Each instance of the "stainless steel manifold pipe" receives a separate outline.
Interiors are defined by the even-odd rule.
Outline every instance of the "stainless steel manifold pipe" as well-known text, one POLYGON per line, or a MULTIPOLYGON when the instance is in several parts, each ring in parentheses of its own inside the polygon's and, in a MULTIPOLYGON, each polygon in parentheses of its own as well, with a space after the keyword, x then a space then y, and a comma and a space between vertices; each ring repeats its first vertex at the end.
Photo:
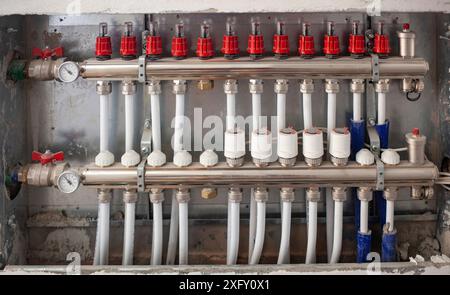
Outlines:
MULTIPOLYGON (((303 163, 299 163, 292 167, 284 167, 274 163, 264 169, 258 168, 249 162, 238 168, 233 168, 222 162, 213 167, 206 168, 195 162, 191 166, 180 168, 170 163, 158 168, 145 167, 145 184, 147 189, 152 187, 165 188, 173 188, 183 186, 217 186, 239 185, 241 187, 262 184, 266 187, 309 187, 313 186, 328 187, 336 187, 340 186, 349 187, 375 187, 377 174, 376 166, 362 166, 352 161, 346 167, 338 167, 329 162, 324 162, 321 166, 312 168, 303 163)), ((83 184, 88 186, 103 187, 134 188, 137 183, 137 167, 125 167, 118 163, 112 166, 101 168, 94 165, 79 168, 83 184)), ((398 166, 385 166, 384 177, 385 186, 394 186, 403 187, 415 185, 422 186, 432 186, 439 175, 438 169, 433 163, 427 162, 422 165, 415 165, 403 160, 398 166)))
POLYGON ((193 57, 182 60, 177 60, 173 58, 164 58, 139 64, 138 59, 132 60, 113 59, 104 61, 99 61, 95 59, 88 59, 81 63, 81 76, 86 79, 99 80, 138 80, 139 66, 146 66, 146 80, 172 80, 176 79, 191 80, 198 80, 249 79, 253 78, 262 79, 318 79, 329 78, 352 79, 357 78, 361 79, 382 78, 388 79, 423 78, 429 69, 428 63, 423 58, 413 58, 405 59, 398 57, 393 57, 381 59, 377 62, 368 57, 356 60, 349 57, 342 57, 335 59, 328 59, 324 57, 317 57, 310 59, 303 59, 299 57, 291 57, 287 59, 281 60, 272 57, 268 57, 255 61, 247 57, 243 57, 235 60, 230 60, 220 57, 204 60, 193 57))

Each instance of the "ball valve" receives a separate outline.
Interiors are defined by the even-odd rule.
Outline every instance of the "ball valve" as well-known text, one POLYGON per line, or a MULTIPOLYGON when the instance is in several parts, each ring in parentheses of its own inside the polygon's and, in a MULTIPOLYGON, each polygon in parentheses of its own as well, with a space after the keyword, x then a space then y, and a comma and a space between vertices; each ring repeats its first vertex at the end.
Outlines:
POLYGON ((187 40, 185 36, 184 35, 184 28, 183 24, 177 24, 175 30, 175 35, 172 39, 171 53, 174 58, 177 59, 183 59, 187 57, 187 40))
POLYGON ((197 40, 197 48, 196 52, 197 56, 201 59, 208 59, 214 56, 214 51, 212 39, 210 35, 210 29, 209 25, 205 24, 202 24, 201 29, 201 35, 197 40))
POLYGON ((231 24, 231 23, 228 22, 226 26, 226 33, 223 37, 223 40, 222 47, 221 51, 226 59, 233 59, 238 57, 239 53, 238 41, 238 37, 235 33, 231 24))
POLYGON ((33 151, 32 154, 32 161, 37 161, 44 165, 51 163, 57 162, 64 161, 64 154, 62 151, 54 153, 47 149, 45 153, 41 153, 37 151, 33 151))
POLYGON ((96 41, 96 48, 95 53, 97 61, 98 60, 106 60, 111 59, 112 52, 111 37, 107 35, 108 33, 107 23, 100 23, 99 26, 99 36, 97 36, 96 41))
POLYGON ((339 41, 339 37, 335 35, 334 24, 333 22, 328 22, 327 25, 327 33, 324 37, 324 41, 323 50, 324 53, 327 58, 336 58, 340 53, 339 41))
POLYGON ((32 57, 36 59, 40 59, 44 60, 51 59, 57 59, 63 57, 64 53, 63 47, 59 47, 53 48, 46 47, 43 49, 37 48, 33 48, 32 51, 32 57))
POLYGON ((260 24, 261 23, 253 21, 251 25, 251 34, 249 35, 248 42, 248 46, 247 50, 249 54, 252 59, 256 59, 261 58, 264 52, 264 40, 262 34, 261 36, 260 28, 260 24))
POLYGON ((156 29, 155 23, 151 22, 150 21, 149 29, 149 33, 147 37, 146 38, 146 54, 147 58, 152 60, 160 58, 160 57, 162 53, 162 40, 156 29))
POLYGON ((277 32, 273 37, 273 52, 277 58, 284 59, 282 58, 287 58, 289 53, 289 42, 288 35, 285 34, 285 26, 284 22, 277 21, 277 32))
POLYGON ((137 39, 135 35, 133 35, 133 26, 131 22, 125 22, 125 30, 121 38, 120 49, 120 56, 124 59, 126 60, 135 59, 137 54, 137 39))
POLYGON ((365 39, 364 35, 359 33, 359 22, 355 21, 352 24, 352 32, 349 36, 349 41, 348 50, 352 57, 357 58, 362 58, 366 52, 365 47, 365 39))
POLYGON ((378 31, 375 35, 374 37, 373 52, 379 56, 380 58, 384 58, 388 56, 391 50, 389 42, 389 37, 384 32, 384 23, 379 21, 378 26, 378 31))
POLYGON ((298 51, 299 55, 303 58, 312 58, 315 53, 314 42, 314 37, 309 34, 310 29, 310 25, 307 23, 303 23, 302 28, 302 33, 299 37, 298 47, 298 51))

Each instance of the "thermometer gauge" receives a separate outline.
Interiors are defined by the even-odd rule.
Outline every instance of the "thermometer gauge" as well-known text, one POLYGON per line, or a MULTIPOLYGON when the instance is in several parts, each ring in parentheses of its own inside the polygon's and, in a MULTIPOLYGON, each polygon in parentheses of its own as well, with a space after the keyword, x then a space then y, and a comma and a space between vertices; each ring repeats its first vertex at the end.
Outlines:
POLYGON ((57 186, 60 191, 67 194, 72 193, 77 190, 80 184, 80 177, 77 172, 69 170, 62 173, 61 173, 57 179, 57 186))
POLYGON ((57 72, 58 76, 58 80, 62 82, 69 83, 74 81, 79 77, 80 71, 78 64, 72 61, 66 61, 61 64, 58 68, 57 72))

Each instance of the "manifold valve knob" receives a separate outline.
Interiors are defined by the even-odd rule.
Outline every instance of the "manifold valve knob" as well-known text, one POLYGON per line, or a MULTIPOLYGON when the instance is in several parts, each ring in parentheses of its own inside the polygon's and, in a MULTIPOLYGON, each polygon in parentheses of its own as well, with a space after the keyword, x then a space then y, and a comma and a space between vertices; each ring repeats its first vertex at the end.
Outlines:
POLYGON ((397 152, 392 149, 388 149, 381 153, 381 159, 383 162, 384 163, 390 165, 398 165, 400 162, 400 156, 397 152))
POLYGON ((374 164, 375 158, 373 154, 367 149, 364 148, 357 152, 357 153, 355 157, 357 163, 364 166, 368 166, 374 164))
POLYGON ((114 156, 112 153, 106 150, 107 151, 101 151, 95 158, 95 164, 100 167, 104 167, 111 166, 114 162, 115 161, 114 156))
POLYGON ((332 130, 331 129, 330 140, 330 146, 329 151, 330 149, 330 154, 334 157, 340 159, 348 158, 350 156, 351 150, 351 137, 350 133, 347 128, 336 128, 332 130))
POLYGON ((215 166, 218 162, 218 155, 211 149, 207 149, 209 150, 205 150, 200 156, 200 164, 204 166, 205 167, 211 167, 215 166))
POLYGON ((123 166, 130 167, 138 165, 140 161, 140 156, 137 152, 133 150, 130 150, 123 154, 121 158, 121 163, 123 166))
POLYGON ((185 150, 181 150, 181 151, 176 152, 174 156, 174 160, 173 161, 176 166, 180 167, 184 167, 189 166, 192 162, 192 157, 190 153, 185 150))
POLYGON ((151 152, 147 158, 147 164, 152 167, 159 167, 163 166, 166 162, 166 156, 162 151, 158 150, 153 150, 155 151, 151 152))

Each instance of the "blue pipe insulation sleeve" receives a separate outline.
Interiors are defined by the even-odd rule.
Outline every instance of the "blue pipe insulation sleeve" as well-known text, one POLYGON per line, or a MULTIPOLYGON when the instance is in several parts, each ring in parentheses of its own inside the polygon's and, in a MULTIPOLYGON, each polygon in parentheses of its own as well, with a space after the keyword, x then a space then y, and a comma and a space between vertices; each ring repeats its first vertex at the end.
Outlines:
POLYGON ((363 233, 359 231, 357 233, 357 263, 363 263, 368 262, 367 257, 367 256, 371 251, 371 230, 367 233, 363 233))
POLYGON ((389 136, 389 122, 388 119, 385 123, 385 124, 376 125, 375 128, 377 132, 380 139, 380 146, 383 150, 384 149, 388 148, 389 136))
POLYGON ((393 262, 397 261, 397 254, 396 247, 397 241, 396 236, 397 232, 394 228, 394 231, 390 232, 389 232, 385 230, 383 231, 382 242, 382 249, 381 258, 382 262, 393 262))
MULTIPOLYGON (((381 226, 382 229, 384 225, 386 218, 386 201, 383 196, 383 192, 382 192, 376 191, 378 192, 374 192, 374 199, 376 203, 378 210, 379 222, 381 226)), ((389 121, 387 120, 384 124, 376 125, 375 127, 377 132, 380 139, 380 148, 385 149, 389 147, 389 121)))
POLYGON ((354 121, 350 118, 349 122, 351 138, 351 156, 354 161, 356 153, 361 149, 364 148, 365 136, 365 130, 366 126, 364 120, 358 121, 354 121))
MULTIPOLYGON (((351 136, 351 160, 355 160, 356 153, 361 149, 364 148, 365 136, 365 130, 366 126, 364 120, 356 121, 349 119, 350 132, 351 136)), ((357 233, 360 223, 360 202, 357 197, 356 188, 352 188, 352 198, 354 202, 355 222, 355 229, 357 233)))

